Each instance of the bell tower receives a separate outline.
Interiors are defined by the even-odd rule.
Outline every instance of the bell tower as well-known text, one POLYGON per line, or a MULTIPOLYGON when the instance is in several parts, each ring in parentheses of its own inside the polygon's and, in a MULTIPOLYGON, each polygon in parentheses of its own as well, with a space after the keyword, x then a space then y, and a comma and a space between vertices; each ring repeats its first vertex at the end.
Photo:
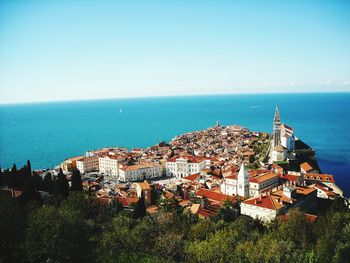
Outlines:
POLYGON ((242 163, 238 174, 237 177, 237 192, 236 190, 237 195, 245 197, 249 196, 249 176, 247 171, 244 165, 244 163, 242 163))
POLYGON ((273 147, 275 147, 281 144, 281 132, 280 127, 281 123, 279 109, 278 110, 278 106, 276 103, 275 116, 274 114, 273 129, 273 147))

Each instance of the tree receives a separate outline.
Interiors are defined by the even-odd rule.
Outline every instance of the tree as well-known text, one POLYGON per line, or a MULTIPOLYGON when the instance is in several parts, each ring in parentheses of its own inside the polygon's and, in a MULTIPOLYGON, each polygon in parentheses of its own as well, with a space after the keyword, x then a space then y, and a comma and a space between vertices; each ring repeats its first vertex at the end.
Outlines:
POLYGON ((159 191, 154 187, 152 187, 151 192, 151 204, 156 205, 158 201, 159 197, 159 191))
POLYGON ((239 215, 239 209, 233 205, 231 201, 226 200, 224 203, 225 204, 221 207, 220 207, 219 211, 215 217, 212 219, 219 221, 217 220, 222 220, 226 222, 230 222, 235 220, 239 215))
POLYGON ((146 207, 144 198, 143 193, 137 202, 133 204, 133 217, 136 218, 140 218, 145 216, 146 214, 146 207))
POLYGON ((31 176, 32 174, 32 172, 30 160, 27 160, 26 169, 26 176, 31 176))
POLYGON ((86 262, 93 261, 91 254, 92 248, 90 247, 89 238, 92 231, 90 226, 81 214, 79 210, 73 209, 68 206, 56 207, 48 205, 34 210, 29 216, 27 232, 25 244, 25 249, 27 257, 30 262, 86 262))
POLYGON ((42 190, 42 178, 38 173, 34 172, 33 171, 33 175, 30 177, 29 177, 33 182, 33 186, 35 191, 42 190))
POLYGON ((43 191, 50 192, 48 193, 53 193, 54 189, 54 181, 52 180, 52 176, 50 172, 48 172, 45 176, 42 182, 42 187, 43 191))
POLYGON ((37 188, 41 183, 41 178, 38 174, 36 177, 31 177, 25 178, 24 182, 23 191, 20 197, 20 201, 22 204, 26 204, 31 201, 35 201, 40 204, 42 202, 41 197, 37 191, 38 190, 37 188))
POLYGON ((59 173, 58 173, 56 182, 55 183, 55 193, 64 197, 64 198, 68 197, 69 193, 69 186, 68 181, 66 177, 63 173, 62 169, 60 169, 59 173))
POLYGON ((23 257, 21 254, 21 246, 24 240, 26 223, 26 210, 21 207, 16 199, 10 197, 0 196, 0 262, 23 262, 23 257))
POLYGON ((71 180, 71 191, 79 191, 81 192, 83 190, 82 183, 81 175, 79 170, 78 169, 74 169, 72 173, 71 180))

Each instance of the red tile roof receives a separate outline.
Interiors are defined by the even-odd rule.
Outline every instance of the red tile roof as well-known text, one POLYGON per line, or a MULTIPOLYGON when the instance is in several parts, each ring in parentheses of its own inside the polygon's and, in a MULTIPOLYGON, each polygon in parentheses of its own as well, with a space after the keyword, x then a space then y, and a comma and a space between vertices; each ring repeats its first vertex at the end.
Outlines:
POLYGON ((213 200, 219 202, 223 202, 227 200, 232 202, 236 200, 236 197, 220 193, 205 189, 202 188, 197 191, 196 194, 199 197, 205 197, 211 200, 213 200))
POLYGON ((200 178, 200 174, 198 173, 190 175, 189 175, 181 179, 192 181, 192 182, 195 181, 199 176, 200 178))
POLYGON ((333 175, 325 174, 316 174, 308 173, 304 175, 304 179, 307 180, 315 180, 323 182, 330 182, 334 183, 335 181, 333 175))
POLYGON ((201 157, 194 157, 190 155, 186 155, 184 156, 174 157, 166 161, 169 162, 176 162, 176 160, 182 158, 187 160, 188 162, 193 163, 200 163, 206 160, 205 158, 201 157))
POLYGON ((313 170, 313 168, 309 163, 305 162, 301 164, 300 167, 302 169, 306 172, 309 172, 313 170))

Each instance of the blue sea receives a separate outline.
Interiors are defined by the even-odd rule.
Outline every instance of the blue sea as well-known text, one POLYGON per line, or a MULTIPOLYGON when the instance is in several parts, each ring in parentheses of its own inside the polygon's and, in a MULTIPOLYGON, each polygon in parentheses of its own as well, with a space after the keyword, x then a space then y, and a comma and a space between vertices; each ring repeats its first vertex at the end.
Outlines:
POLYGON ((110 146, 137 147, 147 147, 162 141, 168 142, 175 136, 186 132, 204 129, 214 125, 218 120, 223 125, 230 125, 235 124, 247 127, 250 131, 272 131, 272 123, 276 102, 279 105, 282 121, 295 129, 296 135, 316 150, 319 163, 321 168, 324 173, 334 174, 339 185, 350 195, 350 93, 317 93, 313 94, 274 94, 252 95, 227 95, 171 97, 99 100, 93 101, 81 101, 0 105, 0 167, 11 167, 14 162, 20 167, 30 158, 33 168, 46 168, 55 166, 68 157, 82 154, 87 150, 110 146))

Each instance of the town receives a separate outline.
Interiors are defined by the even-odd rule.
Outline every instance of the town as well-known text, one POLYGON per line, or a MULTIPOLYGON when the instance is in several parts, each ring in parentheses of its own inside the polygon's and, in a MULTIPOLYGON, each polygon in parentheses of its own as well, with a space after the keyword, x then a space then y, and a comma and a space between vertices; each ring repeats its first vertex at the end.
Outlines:
POLYGON ((240 209, 240 213, 267 222, 287 214, 288 209, 299 207, 304 210, 309 217, 315 219, 319 203, 325 200, 333 200, 338 196, 343 197, 343 191, 337 186, 333 175, 321 173, 315 158, 315 151, 295 136, 293 129, 282 122, 277 104, 273 121, 273 135, 263 132, 251 132, 246 128, 238 126, 221 126, 219 122, 206 130, 187 133, 176 137, 168 143, 162 142, 146 149, 136 148, 130 150, 126 148, 114 147, 88 151, 83 155, 66 159, 55 169, 47 171, 38 171, 43 178, 49 172, 55 176, 61 171, 70 179, 73 171, 78 170, 82 177, 84 190, 94 193, 103 204, 111 206, 117 202, 125 209, 132 209, 132 204, 137 202, 142 198, 149 214, 156 213, 165 202, 174 202, 202 218, 215 216, 221 207, 229 202, 231 206, 240 209))
POLYGON ((19 168, 14 164, 11 169, 0 169, 0 182, 1 242, 0 255, 8 262, 195 262, 349 262, 349 201, 337 185, 333 175, 322 173, 317 162, 315 150, 298 138, 291 127, 282 122, 277 105, 273 120, 272 133, 250 131, 246 128, 238 126, 223 126, 218 122, 210 128, 177 136, 168 143, 162 142, 145 149, 135 148, 130 150, 120 147, 111 147, 86 151, 84 155, 68 158, 52 169, 33 170, 29 159, 24 166, 19 168))

